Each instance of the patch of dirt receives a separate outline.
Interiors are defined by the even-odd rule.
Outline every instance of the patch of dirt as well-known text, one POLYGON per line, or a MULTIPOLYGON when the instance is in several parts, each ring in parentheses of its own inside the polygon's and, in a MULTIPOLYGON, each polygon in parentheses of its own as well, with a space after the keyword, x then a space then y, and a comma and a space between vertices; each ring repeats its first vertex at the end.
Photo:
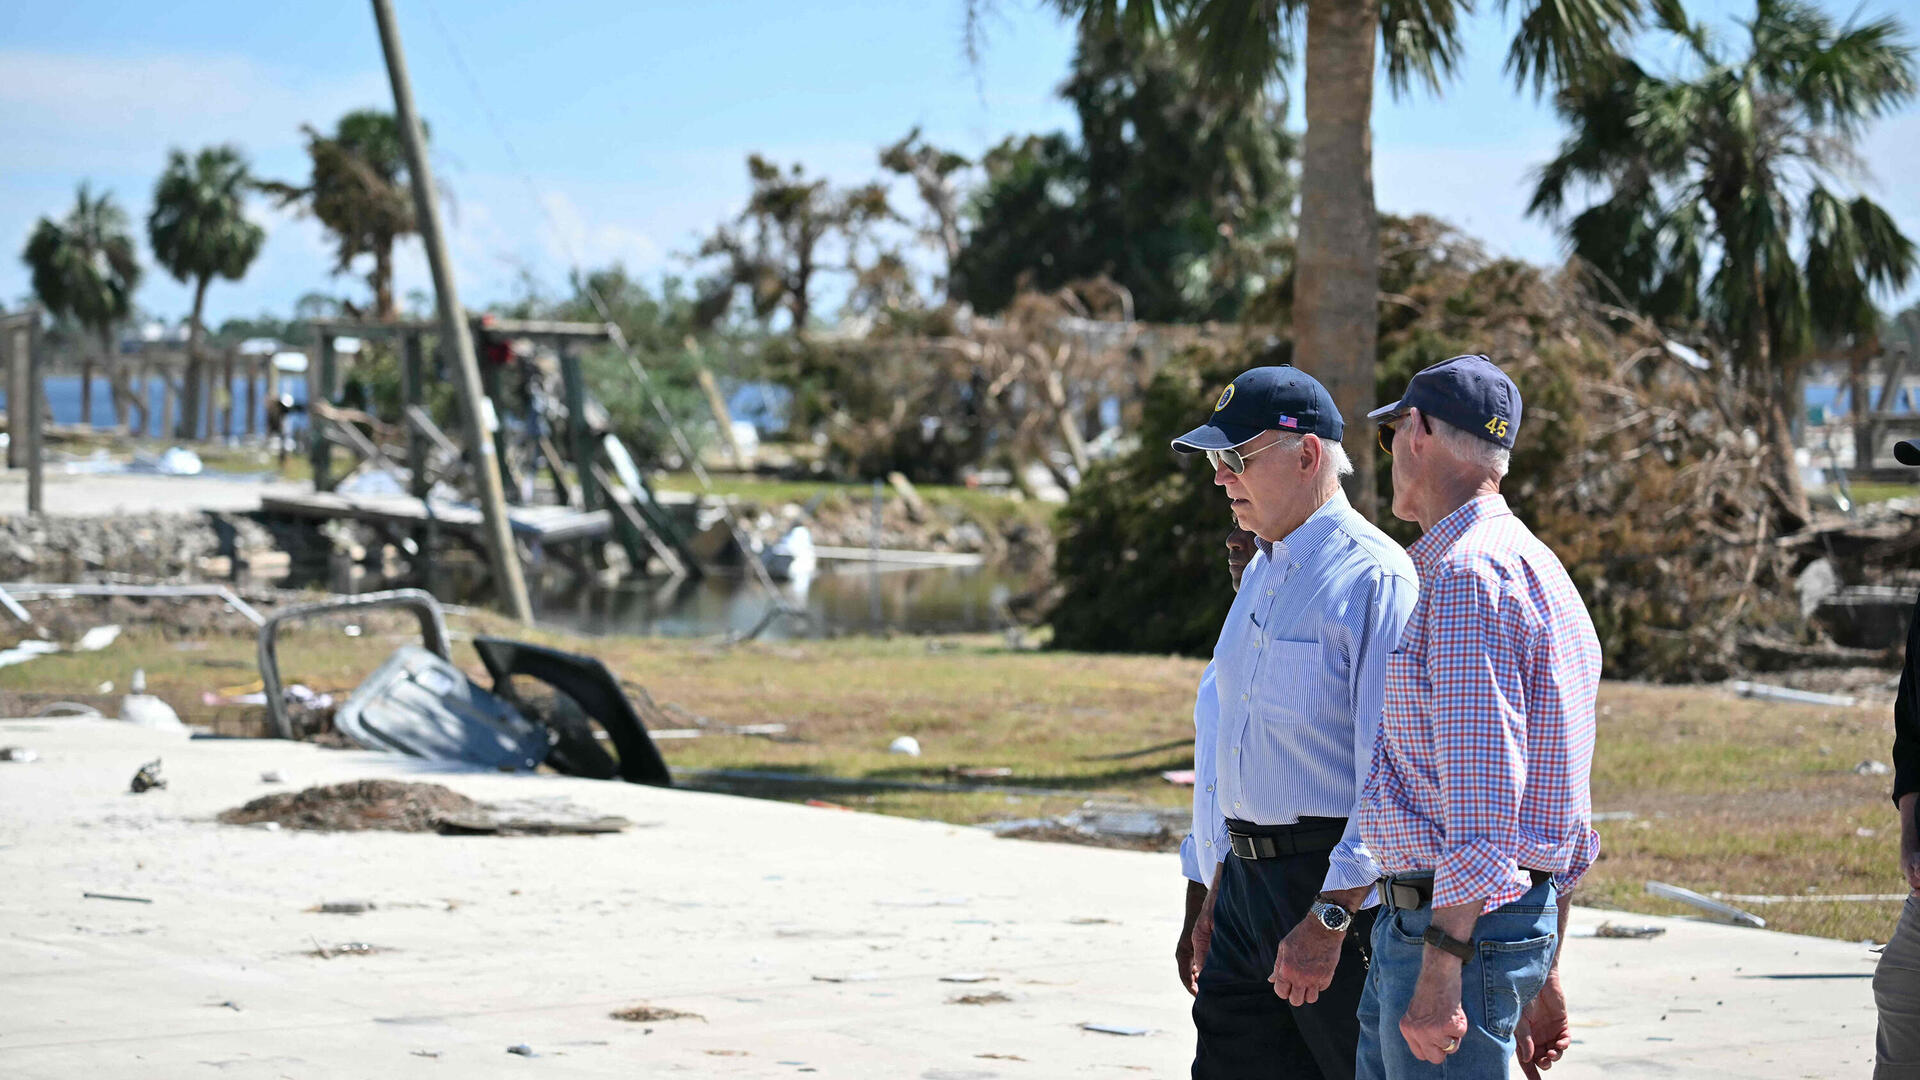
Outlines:
POLYGON ((253 824, 275 822, 285 828, 330 831, 380 830, 410 832, 436 832, 445 817, 477 818, 486 809, 483 805, 442 785, 371 779, 311 788, 298 792, 267 795, 220 814, 218 820, 228 824, 253 824))
POLYGON ((651 1022, 682 1019, 696 1019, 706 1023, 706 1018, 700 1014, 644 1004, 610 1012, 611 1018, 631 1022, 651 1022))
POLYGON ((995 991, 984 993, 961 995, 949 1000, 949 1004, 977 1006, 1012 1002, 1012 998, 1005 993, 995 991))

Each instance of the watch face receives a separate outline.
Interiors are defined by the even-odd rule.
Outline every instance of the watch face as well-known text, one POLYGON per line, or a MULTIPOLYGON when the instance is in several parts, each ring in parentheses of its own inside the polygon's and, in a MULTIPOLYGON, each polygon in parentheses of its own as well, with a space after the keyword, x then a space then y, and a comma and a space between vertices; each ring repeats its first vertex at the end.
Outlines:
POLYGON ((1323 925, 1332 930, 1344 930, 1351 921, 1351 916, 1345 909, 1333 904, 1321 902, 1318 906, 1318 916, 1323 925))

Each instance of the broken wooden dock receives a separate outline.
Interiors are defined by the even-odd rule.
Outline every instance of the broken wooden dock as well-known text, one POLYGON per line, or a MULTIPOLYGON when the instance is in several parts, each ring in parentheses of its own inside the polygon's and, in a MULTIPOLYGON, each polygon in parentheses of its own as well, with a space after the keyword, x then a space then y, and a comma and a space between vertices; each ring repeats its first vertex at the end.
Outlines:
MULTIPOLYGON (((452 536, 480 540, 485 524, 478 506, 425 500, 407 495, 342 494, 334 491, 263 495, 261 512, 326 520, 352 520, 396 530, 412 531, 432 526, 452 536)), ((570 506, 508 506, 508 516, 515 535, 542 546, 603 539, 613 531, 613 518, 607 509, 584 511, 570 506)))

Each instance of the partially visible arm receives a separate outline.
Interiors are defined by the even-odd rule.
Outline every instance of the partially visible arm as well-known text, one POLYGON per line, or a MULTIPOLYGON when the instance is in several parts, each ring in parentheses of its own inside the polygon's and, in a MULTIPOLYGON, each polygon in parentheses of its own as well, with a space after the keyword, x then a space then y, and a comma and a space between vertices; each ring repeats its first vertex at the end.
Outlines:
POLYGON ((1901 824, 1901 866, 1910 888, 1914 893, 1920 893, 1920 829, 1916 829, 1916 803, 1920 801, 1920 793, 1910 792, 1901 797, 1899 804, 1901 824))
POLYGON ((1418 583, 1396 575, 1385 575, 1364 583, 1362 592, 1351 602, 1364 605, 1365 616, 1354 641, 1349 673, 1349 706, 1353 720, 1353 777, 1355 798, 1342 839, 1330 855, 1323 890, 1330 893, 1371 887, 1382 874, 1359 834, 1360 802, 1370 773, 1383 709, 1388 656, 1399 646, 1401 634, 1417 599, 1418 583))

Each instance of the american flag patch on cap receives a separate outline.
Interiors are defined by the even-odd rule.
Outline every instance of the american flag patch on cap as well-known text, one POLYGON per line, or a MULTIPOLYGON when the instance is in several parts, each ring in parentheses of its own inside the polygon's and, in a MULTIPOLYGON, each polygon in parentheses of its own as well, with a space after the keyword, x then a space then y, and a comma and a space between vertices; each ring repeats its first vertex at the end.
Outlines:
POLYGON ((1297 428, 1297 420, 1290 416, 1282 415, 1277 418, 1277 422, 1279 426, 1289 428, 1297 428))

